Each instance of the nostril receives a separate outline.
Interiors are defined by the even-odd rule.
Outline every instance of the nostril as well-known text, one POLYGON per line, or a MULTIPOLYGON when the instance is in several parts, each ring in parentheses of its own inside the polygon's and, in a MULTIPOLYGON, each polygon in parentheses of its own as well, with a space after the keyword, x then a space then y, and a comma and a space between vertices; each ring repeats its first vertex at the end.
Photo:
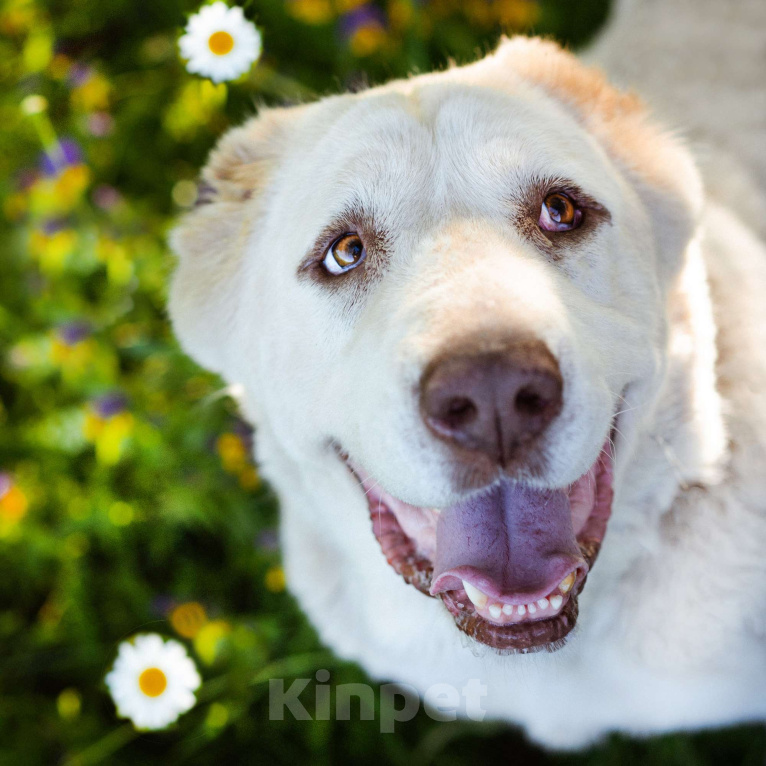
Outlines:
POLYGON ((477 417, 478 411, 474 402, 470 399, 466 397, 453 397, 446 402, 441 415, 440 419, 445 426, 451 429, 455 429, 463 427, 471 423, 477 417))
POLYGON ((522 388, 516 395, 514 404, 517 412, 526 415, 533 416, 542 414, 546 408, 548 403, 545 398, 541 396, 539 392, 529 388, 522 388))

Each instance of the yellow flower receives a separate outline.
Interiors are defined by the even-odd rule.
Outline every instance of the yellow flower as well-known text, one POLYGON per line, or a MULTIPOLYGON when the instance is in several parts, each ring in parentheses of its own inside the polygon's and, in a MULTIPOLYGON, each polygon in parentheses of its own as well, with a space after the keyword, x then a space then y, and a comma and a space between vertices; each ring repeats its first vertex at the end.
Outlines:
POLYGON ((38 21, 38 14, 37 9, 33 8, 31 4, 13 3, 5 3, 0 13, 0 33, 9 37, 16 35, 20 35, 31 29, 38 21))
POLYGON ((23 48, 22 57, 27 72, 39 72, 47 67, 53 56, 53 37, 50 30, 44 26, 33 29, 31 33, 27 38, 23 48))
POLYGON ((516 29, 521 29, 533 25, 538 19, 540 10, 538 4, 532 0, 496 0, 496 11, 498 20, 503 26, 516 29))
POLYGON ((214 620, 206 623, 198 632, 194 639, 194 649, 199 656, 206 664, 211 665, 215 660, 220 650, 223 640, 228 636, 231 631, 231 627, 228 622, 221 620, 214 620))
POLYGON ((83 425, 83 433, 86 439, 93 442, 97 439, 103 429, 103 426, 105 421, 93 412, 87 412, 83 425))
POLYGON ((134 273, 134 264, 129 251, 126 245, 109 238, 103 236, 98 239, 96 247, 96 257, 105 263, 107 270, 107 276, 110 283, 116 285, 124 285, 130 282, 134 273))
POLYGON ((69 377, 78 377, 89 368, 96 352, 97 345, 93 339, 88 338, 71 345, 54 336, 51 346, 51 358, 53 363, 65 369, 69 377))
POLYGON ((349 46, 353 54, 358 57, 369 56, 383 46, 387 37, 385 30, 380 26, 376 24, 361 25, 354 31, 349 40, 349 46))
POLYGON ((185 638, 192 639, 195 637, 208 621, 207 615, 203 606, 197 602, 188 602, 175 607, 170 614, 170 621, 173 628, 179 635, 185 638))
POLYGON ((411 23, 413 16, 413 9, 411 3, 406 0, 393 0, 389 3, 388 10, 388 16, 390 24, 393 29, 400 30, 405 29, 411 23))
POLYGON ((330 21, 334 15, 333 8, 329 0, 289 0, 287 7, 288 12, 295 18, 307 24, 318 25, 324 24, 330 21))
POLYGON ((241 470, 239 474, 239 481, 240 485, 243 489, 252 491, 258 488, 261 483, 260 477, 254 466, 248 465, 241 470))
POLYGON ((235 434, 231 433, 224 433, 216 440, 216 448, 221 459, 224 468, 227 472, 234 473, 238 473, 247 466, 248 456, 246 445, 243 440, 235 434))
POLYGON ((48 216, 59 215, 70 212, 80 201, 90 182, 90 172, 87 166, 83 164, 76 164, 65 167, 57 176, 40 178, 29 189, 29 208, 36 216, 48 216))
POLYGON ((63 229, 50 233, 37 229, 30 235, 29 246, 30 254, 38 260, 41 270, 47 274, 58 274, 64 269, 67 260, 73 253, 77 244, 77 235, 75 231, 70 229, 63 229))
POLYGON ((94 443, 97 461, 104 465, 115 465, 122 455, 125 446, 134 428, 135 420, 132 414, 124 409, 114 410, 105 414, 98 410, 106 406, 98 401, 87 413, 83 425, 83 434, 87 440, 94 443))
POLYGON ((61 204, 65 205, 69 209, 74 206, 75 202, 79 200, 90 182, 90 172, 87 166, 83 164, 68 165, 56 178, 54 189, 54 194, 61 204))
POLYGON ((133 416, 126 412, 115 416, 106 421, 101 433, 95 442, 97 461, 105 465, 114 465, 119 461, 128 438, 133 430, 134 422, 133 416))
POLYGON ((273 566, 267 570, 265 577, 265 586, 270 591, 276 593, 284 591, 286 586, 286 580, 284 572, 282 568, 278 566, 273 566))
POLYGON ((94 71, 84 82, 73 89, 71 93, 71 101, 74 108, 80 111, 87 113, 106 110, 109 105, 111 86, 109 82, 104 76, 94 71))
POLYGON ((80 715, 81 707, 81 696, 77 690, 72 688, 68 688, 63 690, 59 695, 56 702, 56 706, 59 714, 62 719, 69 721, 76 719, 80 715))
POLYGON ((17 522, 26 515, 29 505, 28 499, 22 490, 16 484, 11 484, 0 496, 0 515, 4 521, 13 523, 17 522))

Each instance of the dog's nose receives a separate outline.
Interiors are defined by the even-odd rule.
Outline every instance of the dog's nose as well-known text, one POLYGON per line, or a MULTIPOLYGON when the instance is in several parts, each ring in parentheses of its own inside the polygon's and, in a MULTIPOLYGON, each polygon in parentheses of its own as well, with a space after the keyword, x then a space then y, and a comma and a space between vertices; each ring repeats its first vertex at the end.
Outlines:
POLYGON ((484 453, 494 461, 505 467, 511 459, 519 458, 525 449, 542 433, 561 410, 563 383, 558 363, 545 344, 536 340, 518 340, 488 351, 441 356, 429 365, 421 379, 420 390, 420 403, 422 415, 429 429, 442 440, 465 450, 484 453))

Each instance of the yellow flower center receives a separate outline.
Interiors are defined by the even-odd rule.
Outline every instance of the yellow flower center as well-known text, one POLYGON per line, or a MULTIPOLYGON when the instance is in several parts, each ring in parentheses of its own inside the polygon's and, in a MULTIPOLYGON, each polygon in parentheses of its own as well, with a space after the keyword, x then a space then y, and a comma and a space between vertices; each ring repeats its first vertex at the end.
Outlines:
POLYGON ((144 670, 139 677, 138 682, 141 692, 147 696, 152 698, 160 696, 165 690, 167 686, 167 679, 165 673, 157 667, 151 667, 144 670))
POLYGON ((225 31, 218 31, 209 36, 208 45, 212 53, 219 56, 222 56, 230 53, 234 46, 234 39, 231 34, 225 31))

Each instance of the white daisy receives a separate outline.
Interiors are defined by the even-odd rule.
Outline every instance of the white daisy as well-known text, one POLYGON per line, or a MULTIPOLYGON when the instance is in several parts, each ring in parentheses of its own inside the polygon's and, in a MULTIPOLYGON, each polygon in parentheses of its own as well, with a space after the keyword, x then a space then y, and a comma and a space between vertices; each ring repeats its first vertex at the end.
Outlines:
POLYGON ((253 24, 245 18, 242 9, 238 7, 230 8, 223 2, 219 1, 201 8, 199 12, 191 17, 185 29, 185 33, 179 40, 179 45, 182 56, 188 60, 187 67, 188 71, 209 78, 216 83, 234 79, 245 73, 260 56, 262 48, 261 35, 253 24))
POLYGON ((173 640, 164 641, 158 634, 143 634, 120 644, 117 658, 105 680, 120 717, 129 718, 137 729, 163 729, 194 706, 196 700, 193 692, 200 686, 201 680, 195 665, 181 644, 173 640))

